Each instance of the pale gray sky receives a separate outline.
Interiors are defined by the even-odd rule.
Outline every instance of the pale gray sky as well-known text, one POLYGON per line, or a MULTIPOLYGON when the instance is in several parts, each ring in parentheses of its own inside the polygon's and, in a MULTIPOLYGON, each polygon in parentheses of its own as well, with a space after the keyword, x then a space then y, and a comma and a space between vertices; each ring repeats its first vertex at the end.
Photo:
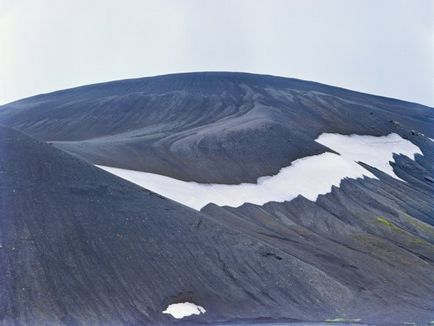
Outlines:
POLYGON ((188 71, 240 71, 270 74, 312 80, 365 92, 413 101, 434 106, 434 0, 119 0, 0 0, 0 105, 27 96, 65 88, 104 81, 188 71))

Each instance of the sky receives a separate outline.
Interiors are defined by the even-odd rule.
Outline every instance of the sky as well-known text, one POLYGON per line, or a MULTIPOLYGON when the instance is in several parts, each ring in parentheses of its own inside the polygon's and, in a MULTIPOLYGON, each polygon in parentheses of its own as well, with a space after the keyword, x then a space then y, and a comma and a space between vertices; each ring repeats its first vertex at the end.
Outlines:
POLYGON ((407 100, 427 105, 434 106, 434 0, 119 0, 0 0, 0 105, 25 97, 66 88, 105 81, 191 71, 238 71, 267 74, 311 80, 364 92, 407 100))

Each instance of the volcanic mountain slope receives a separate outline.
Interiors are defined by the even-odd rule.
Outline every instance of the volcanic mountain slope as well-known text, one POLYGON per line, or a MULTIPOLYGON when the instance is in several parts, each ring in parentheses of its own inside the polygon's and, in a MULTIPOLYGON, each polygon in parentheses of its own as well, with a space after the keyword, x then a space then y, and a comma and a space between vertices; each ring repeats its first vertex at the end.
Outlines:
POLYGON ((223 226, 209 217, 131 184, 52 147, 10 129, 0 128, 0 282, 1 286, 0 313, 0 324, 35 325, 55 324, 78 325, 166 324, 175 320, 162 312, 170 303, 188 301, 197 303, 206 309, 206 313, 190 318, 204 322, 244 319, 251 320, 262 318, 306 320, 322 320, 343 312, 351 313, 358 299, 353 290, 317 268, 283 251, 223 226))
POLYGON ((55 141, 56 146, 87 159, 96 164, 156 173, 188 181, 234 184, 242 182, 255 182, 258 177, 275 174, 296 159, 330 150, 314 141, 322 133, 359 134, 376 136, 397 133, 403 136, 406 130, 415 130, 433 138, 434 110, 421 105, 364 94, 311 82, 279 77, 239 73, 211 72, 180 74, 128 80, 91 85, 28 98, 0 107, 0 123, 16 128, 44 141, 55 141))
POLYGON ((29 98, 0 107, 0 123, 12 126, 52 145, 44 144, 11 130, 3 130, 0 136, 1 216, 0 280, 9 291, 0 294, 0 316, 5 324, 17 319, 28 323, 64 320, 67 324, 94 322, 117 324, 168 323, 174 319, 161 313, 170 302, 189 301, 204 306, 206 313, 190 318, 187 323, 262 319, 316 321, 338 318, 354 319, 388 325, 406 322, 430 323, 434 314, 434 168, 434 143, 425 136, 433 138, 434 109, 421 105, 359 93, 314 83, 285 78, 235 73, 191 73, 122 81, 87 86, 29 98), (395 154, 390 167, 396 177, 362 162, 358 163, 377 178, 344 179, 339 186, 314 201, 301 197, 285 202, 269 202, 262 206, 247 204, 234 208, 210 204, 197 212, 117 178, 85 162, 157 173, 184 180, 233 184, 256 181, 259 176, 273 175, 296 159, 333 150, 315 141, 323 132, 380 136, 396 133, 419 149, 414 158, 395 154))
MULTIPOLYGON (((204 314, 187 318, 187 323, 198 322, 273 320, 319 321, 341 316, 387 324, 405 321, 428 321, 434 308, 432 233, 434 229, 421 221, 432 215, 428 204, 430 188, 419 192, 411 187, 393 192, 397 181, 390 176, 386 185, 379 185, 380 181, 348 181, 316 203, 300 198, 285 204, 267 204, 263 208, 247 205, 233 210, 210 205, 203 210, 208 214, 199 213, 127 182, 54 148, 8 128, 0 128, 0 282, 2 290, 0 304, 0 324, 37 325, 49 324, 80 325, 104 324, 109 325, 169 324, 175 320, 161 312, 171 303, 187 301, 196 303, 207 309, 204 314), (414 212, 414 216, 397 214, 404 209, 414 212), (388 209, 387 217, 373 218, 373 213, 382 214, 388 209), (408 194, 405 201, 396 199, 403 193, 408 194), (367 196, 372 191, 384 194, 367 196), (367 202, 372 208, 363 207, 367 202)), ((403 159, 399 166, 411 164, 403 159)))
MULTIPOLYGON (((423 179, 424 175, 433 175, 434 143, 427 141, 423 156, 418 155, 415 162, 403 156, 396 156, 395 168, 406 183, 391 177, 382 172, 365 165, 363 165, 380 179, 367 178, 354 180, 344 179, 339 187, 333 187, 331 192, 320 196, 314 203, 301 196, 289 202, 279 203, 271 202, 262 206, 247 204, 236 208, 230 207, 220 207, 211 203, 200 211, 217 218, 234 229, 238 229, 303 260, 322 270, 353 289, 363 304, 359 307, 372 304, 372 313, 379 308, 375 298, 381 298, 382 303, 377 316, 372 319, 376 324, 385 319, 390 323, 398 322, 397 315, 402 316, 400 321, 407 321, 429 322, 423 319, 421 310, 426 310, 427 319, 434 315, 434 235, 433 219, 434 213, 433 201, 434 187, 433 183, 423 179)), ((360 312, 356 310, 355 315, 363 316, 364 306, 360 312)))

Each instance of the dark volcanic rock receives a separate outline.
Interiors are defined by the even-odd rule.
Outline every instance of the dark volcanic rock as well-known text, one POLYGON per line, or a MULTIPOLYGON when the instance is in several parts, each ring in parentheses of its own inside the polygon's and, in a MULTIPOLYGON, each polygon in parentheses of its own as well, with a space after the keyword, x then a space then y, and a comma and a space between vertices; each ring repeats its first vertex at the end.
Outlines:
POLYGON ((360 93, 316 83, 287 78, 239 73, 210 72, 171 75, 112 82, 81 87, 28 98, 0 107, 0 123, 11 126, 44 141, 56 141, 56 146, 98 164, 157 173, 181 179, 202 182, 227 183, 254 182, 260 176, 276 174, 280 168, 287 166, 295 159, 324 152, 328 149, 313 141, 322 132, 334 132, 344 134, 384 135, 394 132, 402 135, 412 128, 434 138, 433 124, 434 110, 421 105, 360 93))
POLYGON ((351 313, 358 296, 347 286, 325 272, 287 253, 218 223, 209 217, 124 181, 46 144, 41 143, 10 129, 0 128, 0 325, 44 325, 48 324, 83 325, 121 325, 166 324, 174 321, 173 317, 160 313, 171 303, 187 300, 203 306, 206 310, 205 314, 186 319, 192 321, 210 322, 245 319, 252 320, 263 318, 303 320, 322 320, 343 312, 351 313))
POLYGON ((211 204, 203 208, 203 212, 215 217, 232 228, 240 230, 318 268, 347 286, 357 297, 358 303, 353 314, 360 317, 365 321, 370 318, 375 323, 397 324, 410 321, 423 324, 431 321, 434 314, 434 185, 424 179, 424 175, 433 175, 433 164, 434 146, 432 142, 422 139, 418 141, 424 155, 417 155, 415 162, 404 156, 395 156, 394 170, 405 182, 400 181, 364 164, 362 165, 377 176, 379 180, 368 178, 354 180, 348 179, 343 180, 339 188, 334 187, 330 193, 320 196, 316 202, 309 201, 301 196, 289 202, 279 203, 270 202, 262 206, 247 204, 237 208, 221 207, 211 204))

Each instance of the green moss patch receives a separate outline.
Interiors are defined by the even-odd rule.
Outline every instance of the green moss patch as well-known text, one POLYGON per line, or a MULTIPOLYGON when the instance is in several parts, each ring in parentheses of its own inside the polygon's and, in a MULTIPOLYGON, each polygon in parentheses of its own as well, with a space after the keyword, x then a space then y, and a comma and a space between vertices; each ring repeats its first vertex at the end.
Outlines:
POLYGON ((376 218, 376 222, 385 226, 386 226, 392 230, 398 232, 402 232, 402 229, 397 226, 397 225, 381 216, 379 216, 376 218))

